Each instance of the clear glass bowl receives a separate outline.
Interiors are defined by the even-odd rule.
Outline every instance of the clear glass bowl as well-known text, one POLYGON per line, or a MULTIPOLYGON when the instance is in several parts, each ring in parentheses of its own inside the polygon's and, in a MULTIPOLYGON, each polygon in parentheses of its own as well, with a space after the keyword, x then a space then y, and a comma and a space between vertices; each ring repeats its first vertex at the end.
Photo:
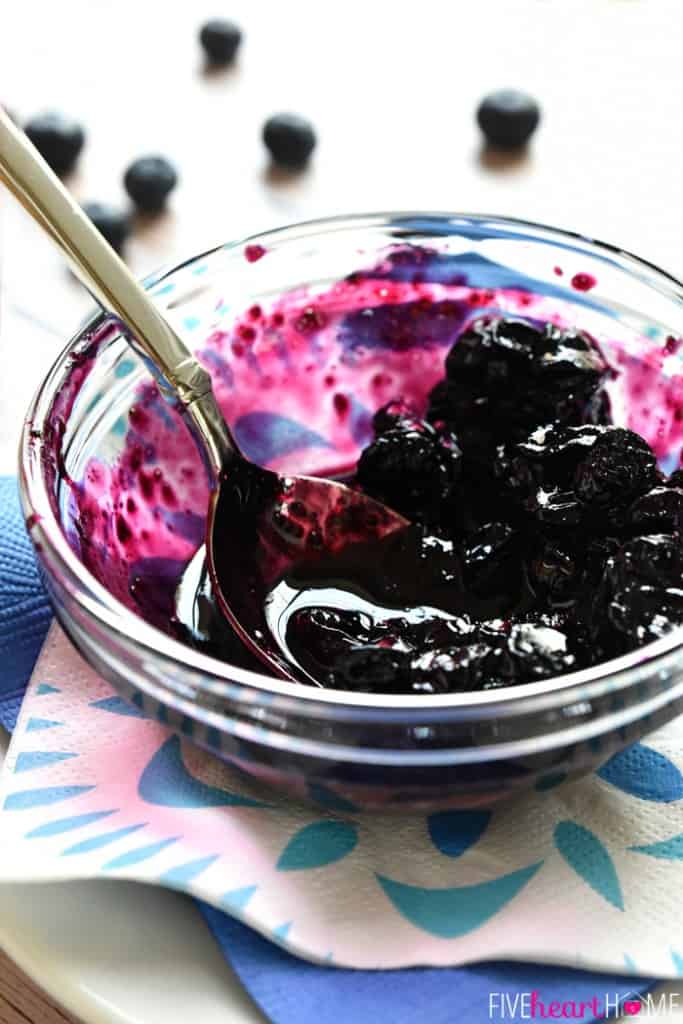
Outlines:
MULTIPOLYGON (((82 541, 88 527, 74 507, 73 491, 94 459, 114 471, 126 441, 131 408, 150 377, 142 362, 132 355, 114 321, 98 313, 76 334, 48 374, 29 411, 21 449, 21 486, 27 522, 59 621, 83 656, 126 698, 182 735, 259 779, 333 808, 370 807, 464 807, 484 804, 532 787, 542 790, 590 770, 683 710, 683 629, 610 663, 562 677, 503 690, 445 696, 389 697, 320 690, 274 679, 240 656, 230 665, 186 647, 136 614, 128 598, 125 562, 110 554, 94 563, 82 541)), ((224 246, 147 280, 149 290, 192 347, 200 350, 210 334, 255 303, 265 308, 286 290, 312 296, 355 271, 378 264, 395 246, 418 245, 437 253, 440 269, 482 293, 481 307, 495 294, 502 303, 508 290, 557 307, 569 319, 604 339, 620 338, 620 361, 633 384, 633 369, 647 364, 646 384, 612 395, 617 420, 641 426, 650 420, 682 366, 670 339, 683 335, 682 284, 656 268, 615 248, 568 232, 493 216, 410 213, 338 218, 299 225, 224 246), (652 372, 652 354, 666 354, 657 364, 652 372)), ((277 467, 316 473, 330 469, 330 445, 287 453, 277 467)), ((227 390, 222 403, 234 427, 229 349, 210 366, 227 390)), ((382 369, 388 355, 381 347, 360 353, 362 369, 382 369)), ((186 446, 185 425, 169 411, 169 430, 186 446)), ((203 508, 197 506, 194 534, 185 555, 197 546, 203 508)), ((286 378, 280 387, 282 413, 288 410, 286 378)), ((672 434, 669 463, 680 457, 672 434)), ((347 464, 353 453, 347 444, 338 459, 347 464)))

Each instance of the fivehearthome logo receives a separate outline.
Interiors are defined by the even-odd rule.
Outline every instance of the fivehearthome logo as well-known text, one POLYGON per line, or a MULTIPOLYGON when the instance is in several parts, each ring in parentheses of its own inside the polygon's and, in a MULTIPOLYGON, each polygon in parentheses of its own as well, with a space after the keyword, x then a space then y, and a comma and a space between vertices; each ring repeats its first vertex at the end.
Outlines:
POLYGON ((663 1016, 683 1007, 683 998, 680 993, 640 994, 628 991, 596 994, 589 999, 573 1000, 544 1000, 538 990, 527 992, 490 992, 489 997, 489 1019, 506 1021, 561 1020, 587 1021, 626 1018, 652 1019, 663 1016))

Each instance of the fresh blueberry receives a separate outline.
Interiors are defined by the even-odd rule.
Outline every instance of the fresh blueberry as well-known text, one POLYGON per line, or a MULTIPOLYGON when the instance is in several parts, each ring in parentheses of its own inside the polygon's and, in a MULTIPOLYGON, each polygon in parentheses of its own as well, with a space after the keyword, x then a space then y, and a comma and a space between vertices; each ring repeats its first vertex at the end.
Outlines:
POLYGON ((281 113, 272 116, 265 122, 262 135, 264 143, 275 163, 287 167, 296 169, 305 166, 316 145, 316 135, 312 124, 307 120, 297 115, 288 113, 281 113))
POLYGON ((491 93, 482 100, 477 110, 477 121, 486 139, 491 145, 503 149, 517 148, 523 146, 535 131, 540 121, 540 108, 535 99, 525 92, 512 89, 503 89, 491 93))
POLYGON ((175 188, 178 180, 176 169, 165 157, 155 155, 137 158, 127 169, 124 176, 124 186, 132 201, 142 212, 155 213, 162 209, 170 192, 175 188))
POLYGON ((240 29, 234 22, 224 19, 216 18, 208 21, 202 26, 199 35, 199 40, 209 61, 216 65, 224 65, 233 61, 242 40, 242 33, 240 29))
POLYGON ((24 132, 55 173, 59 175, 65 175, 72 171, 85 142, 84 128, 76 121, 57 112, 51 111, 36 115, 27 121, 24 132))
POLYGON ((121 252, 130 233, 130 222, 126 213, 118 208, 98 202, 91 202, 84 205, 83 210, 98 230, 117 253, 121 252))

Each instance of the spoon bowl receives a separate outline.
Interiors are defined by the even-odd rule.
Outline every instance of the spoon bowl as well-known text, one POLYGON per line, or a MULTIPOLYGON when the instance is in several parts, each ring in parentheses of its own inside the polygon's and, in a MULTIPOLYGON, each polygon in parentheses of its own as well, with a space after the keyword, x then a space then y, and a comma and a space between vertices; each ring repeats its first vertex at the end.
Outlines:
POLYGON ((327 555, 337 555, 350 544, 377 540, 408 525, 408 521, 379 502, 341 483, 304 476, 280 476, 242 460, 226 473, 212 499, 208 524, 207 557, 214 593, 224 613, 240 636, 275 672, 291 679, 302 678, 308 683, 321 684, 302 669, 295 671, 290 660, 283 656, 283 649, 267 613, 269 595, 277 580, 287 575, 291 568, 327 555))

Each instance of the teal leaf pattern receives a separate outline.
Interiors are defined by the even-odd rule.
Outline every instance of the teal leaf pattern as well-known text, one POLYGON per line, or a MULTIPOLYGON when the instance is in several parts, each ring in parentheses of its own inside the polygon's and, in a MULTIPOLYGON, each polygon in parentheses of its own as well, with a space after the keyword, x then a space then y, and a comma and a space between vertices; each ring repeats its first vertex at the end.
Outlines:
POLYGON ((358 841, 357 830, 355 826, 342 821, 326 819, 308 824, 295 833, 282 852, 276 865, 277 870, 284 871, 311 869, 328 865, 342 859, 352 852, 358 841))
POLYGON ((631 851, 666 860, 683 860, 683 833, 665 840, 646 845, 640 845, 629 847, 631 851))
POLYGON ((491 811, 474 809, 472 810, 451 810, 434 813, 428 817, 427 824, 430 837, 435 847, 444 855, 454 858, 461 856, 468 848, 478 841, 488 826, 492 815, 491 811))
POLYGON ((138 792, 141 799, 148 803, 160 806, 194 808, 225 806, 264 807, 268 805, 257 800, 208 785, 197 779, 187 770, 183 761, 180 741, 177 736, 172 736, 162 744, 142 772, 138 785, 138 792))
POLYGON ((538 871, 543 862, 539 862, 487 882, 462 887, 428 889, 407 884, 378 875, 377 879, 392 904, 411 924, 439 938, 455 938, 465 935, 481 926, 510 902, 538 871))
POLYGON ((617 909, 624 910, 623 897, 617 873, 610 855, 602 843, 594 833, 573 821, 565 820, 557 825, 554 832, 554 841, 559 852, 570 867, 597 893, 617 909))
POLYGON ((683 798, 683 775, 675 764, 662 754, 640 743, 637 743, 613 756, 597 773, 600 778, 626 793, 642 800, 665 803, 673 802, 683 798))

